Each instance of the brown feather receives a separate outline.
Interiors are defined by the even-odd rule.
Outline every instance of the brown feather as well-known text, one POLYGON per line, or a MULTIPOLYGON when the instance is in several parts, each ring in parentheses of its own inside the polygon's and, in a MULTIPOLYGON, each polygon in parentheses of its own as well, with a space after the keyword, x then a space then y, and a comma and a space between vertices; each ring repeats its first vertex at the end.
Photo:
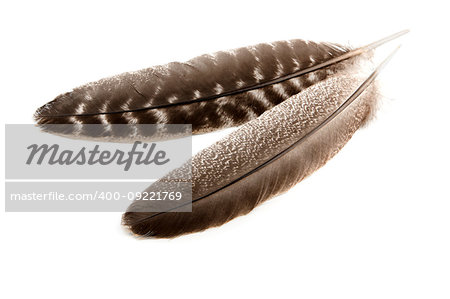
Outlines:
MULTIPOLYGON (((352 61, 351 57, 362 53, 357 50, 351 51, 347 48, 334 44, 308 42, 300 40, 291 40, 240 48, 197 57, 184 63, 175 62, 130 73, 125 73, 81 86, 70 92, 61 95, 36 111, 35 118, 42 129, 50 132, 84 136, 93 137, 96 133, 100 137, 122 137, 124 132, 118 136, 115 131, 109 132, 107 124, 192 124, 192 133, 196 134, 239 125, 257 117, 264 112, 304 89, 348 67, 352 61), (83 129, 83 124, 105 124, 104 129, 100 132, 83 129), (78 124, 77 128, 72 130, 67 126, 53 126, 53 124, 78 124)), ((132 135, 133 130, 130 126, 128 135, 132 135)), ((143 134, 132 137, 150 137, 143 134)))
MULTIPOLYGON (((129 138, 155 138, 152 129, 135 132, 135 127, 121 127, 120 134, 110 129, 109 124, 192 124, 192 134, 203 133, 222 128, 240 125, 254 118, 293 95, 316 83, 349 67, 354 58, 406 33, 402 31, 355 50, 335 44, 308 42, 301 40, 280 41, 268 44, 262 44, 196 57, 184 63, 175 62, 164 65, 122 74, 87 84, 59 96, 36 111, 35 118, 42 129, 50 132, 79 137, 121 138, 125 134, 129 138), (104 124, 103 128, 88 129, 83 124, 104 124), (77 124, 76 128, 68 126, 52 126, 52 124, 77 124)), ((176 136, 165 136, 161 138, 173 138, 179 136, 178 131, 176 136)), ((191 134, 189 130, 183 134, 191 134)))
MULTIPOLYGON (((361 69, 357 67, 322 81, 283 102, 193 157, 192 162, 192 193, 193 201, 191 213, 173 212, 138 212, 143 201, 133 203, 123 218, 123 222, 134 234, 162 238, 169 238, 221 225, 238 216, 246 214, 262 202, 287 190, 323 165, 341 149, 352 136, 358 128, 362 126, 375 107, 376 95, 374 84, 360 96, 357 92, 363 92, 378 74, 378 69, 365 82, 361 77, 361 69)), ((179 178, 189 163, 148 187, 147 191, 160 191, 161 184, 179 178)))

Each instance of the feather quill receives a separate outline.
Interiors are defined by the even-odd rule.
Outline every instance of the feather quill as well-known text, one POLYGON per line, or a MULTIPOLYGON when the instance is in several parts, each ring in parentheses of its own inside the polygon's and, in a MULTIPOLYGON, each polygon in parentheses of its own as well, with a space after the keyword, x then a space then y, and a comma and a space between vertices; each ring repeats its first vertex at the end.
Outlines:
MULTIPOLYGON (((137 235, 160 238, 170 238, 219 226, 238 216, 246 214, 262 202, 287 190, 322 166, 340 150, 352 136, 369 118, 375 108, 377 100, 375 84, 371 84, 392 54, 364 81, 361 68, 355 67, 318 83, 278 105, 193 157, 192 162, 192 213, 171 211, 155 213, 139 212, 142 201, 135 201, 123 217, 123 224, 137 235)), ((186 164, 150 186, 146 191, 160 191, 162 182, 170 182, 190 165, 186 164)))
MULTIPOLYGON (((59 127, 45 125, 60 124, 77 124, 81 127, 85 124, 105 124, 105 132, 96 132, 101 137, 117 137, 114 132, 107 132, 108 124, 192 124, 192 133, 196 134, 239 125, 256 118, 264 112, 308 87, 352 66, 353 58, 405 33, 401 32, 355 50, 335 44, 308 42, 301 40, 282 41, 246 47, 199 56, 183 63, 177 62, 122 74, 87 84, 59 96, 36 111, 35 120, 45 130, 52 132, 59 127)), ((83 128, 68 132, 83 136, 83 128)), ((136 137, 134 132, 130 131, 128 137, 136 137)), ((118 137, 123 137, 123 132, 118 137)))

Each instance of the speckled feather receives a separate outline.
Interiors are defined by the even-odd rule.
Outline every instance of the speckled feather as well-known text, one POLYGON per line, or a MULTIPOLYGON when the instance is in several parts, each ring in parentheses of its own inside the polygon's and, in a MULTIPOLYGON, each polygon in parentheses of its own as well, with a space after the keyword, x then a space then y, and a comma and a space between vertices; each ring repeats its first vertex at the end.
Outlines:
MULTIPOLYGON (((123 223, 134 233, 138 235, 162 238, 169 238, 188 233, 201 231, 211 227, 219 226, 238 216, 246 214, 262 202, 287 190, 323 165, 338 152, 369 117, 375 106, 376 100, 375 86, 372 85, 349 106, 318 131, 313 131, 345 102, 364 80, 361 76, 361 69, 354 68, 337 76, 331 77, 316 84, 267 111, 258 118, 247 123, 233 133, 197 154, 192 160, 192 193, 193 201, 191 213, 174 212, 163 213, 138 212, 140 203, 136 202, 131 205, 129 211, 123 215, 123 223), (305 138, 310 132, 315 133, 305 138)), ((150 186, 146 191, 159 191, 161 182, 169 182, 179 178, 189 163, 150 186)))
POLYGON ((193 134, 207 132, 222 128, 240 125, 259 116, 264 112, 304 89, 346 68, 350 62, 344 61, 283 82, 259 88, 253 86, 297 72, 324 62, 348 52, 349 48, 334 44, 308 42, 299 39, 262 44, 199 56, 184 63, 176 62, 132 72, 125 73, 84 85, 59 96, 36 111, 35 118, 39 124, 164 124, 192 124, 193 134), (225 94, 250 87, 251 90, 227 96, 225 94), (164 108, 151 108, 170 104, 180 104, 164 108), (211 97, 217 98, 199 102, 194 101, 211 97))

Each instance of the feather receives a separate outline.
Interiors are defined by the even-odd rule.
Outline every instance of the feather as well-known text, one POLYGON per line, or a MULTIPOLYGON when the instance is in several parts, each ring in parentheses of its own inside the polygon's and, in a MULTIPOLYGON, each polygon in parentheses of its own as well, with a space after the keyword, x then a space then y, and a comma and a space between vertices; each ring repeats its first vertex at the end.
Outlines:
MULTIPOLYGON (((104 124, 107 131, 108 124, 192 124, 192 133, 196 134, 239 125, 257 117, 266 111, 308 87, 352 65, 351 59, 405 33, 401 32, 355 50, 335 44, 308 42, 301 40, 280 41, 268 44, 260 44, 196 57, 184 63, 176 62, 132 72, 125 73, 84 85, 59 96, 36 111, 35 118, 44 130, 52 132, 56 127, 51 124, 104 124)), ((115 137, 115 132, 95 132, 101 136, 115 137)), ((68 133, 83 135, 82 127, 68 133)))
MULTIPOLYGON (((367 120, 375 108, 377 100, 375 84, 371 84, 393 53, 366 79, 362 78, 362 68, 355 67, 318 83, 278 105, 201 152, 192 158, 192 213, 171 211, 163 212, 142 212, 143 201, 134 201, 123 217, 123 222, 134 234, 161 238, 168 238, 204 230, 210 227, 219 226, 238 216, 246 214, 258 205, 270 198, 287 190, 322 166, 340 150, 352 136, 367 120)), ((188 163, 150 186, 146 191, 159 191, 164 182, 174 181, 190 164, 188 163)))

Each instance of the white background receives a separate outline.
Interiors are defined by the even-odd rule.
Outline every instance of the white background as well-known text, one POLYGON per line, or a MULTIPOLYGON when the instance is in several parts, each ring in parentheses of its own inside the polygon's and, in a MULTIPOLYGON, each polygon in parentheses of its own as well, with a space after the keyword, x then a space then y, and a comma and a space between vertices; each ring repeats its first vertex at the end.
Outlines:
MULTIPOLYGON (((449 75, 448 9, 443 1, 353 1, 283 1, 240 1, 218 2, 122 1, 2 1, 0 11, 1 51, 1 139, 4 143, 4 123, 31 123, 34 110, 61 93, 81 84, 114 74, 177 60, 185 60, 200 54, 263 42, 293 38, 336 42, 359 46, 406 28, 411 29, 411 34, 379 50, 388 52, 400 42, 404 46, 379 77, 383 85, 384 107, 369 127, 358 132, 345 148, 323 168, 285 194, 268 202, 249 214, 216 229, 171 240, 137 240, 120 227, 120 213, 0 213, 1 247, 1 298, 215 298, 264 298, 450 298, 450 214, 448 141, 449 75)), ((227 132, 194 137, 194 152, 203 148, 227 132)))

